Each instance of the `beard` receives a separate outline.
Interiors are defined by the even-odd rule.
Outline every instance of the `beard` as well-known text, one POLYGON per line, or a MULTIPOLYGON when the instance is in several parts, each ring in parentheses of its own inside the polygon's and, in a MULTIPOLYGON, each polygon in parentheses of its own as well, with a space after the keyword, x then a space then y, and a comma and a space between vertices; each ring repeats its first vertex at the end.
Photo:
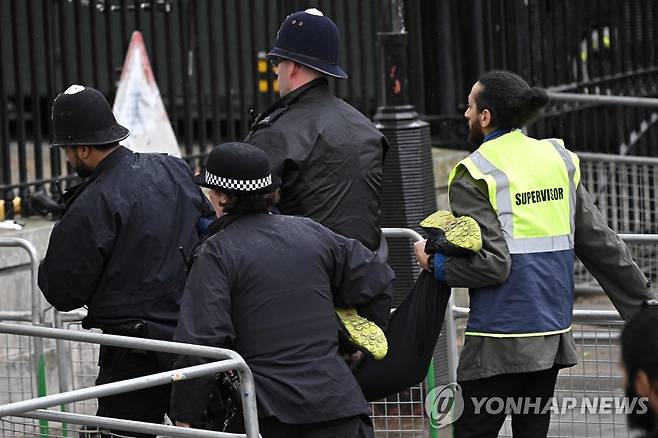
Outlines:
POLYGON ((469 132, 468 139, 469 143, 473 146, 473 150, 477 149, 484 141, 485 136, 483 131, 481 127, 477 124, 469 124, 469 132))
POLYGON ((75 153, 75 158, 73 163, 71 163, 73 168, 77 174, 81 178, 87 178, 92 175, 93 170, 86 166, 82 160, 77 156, 77 150, 75 153))
POLYGON ((84 164, 74 165, 74 169, 80 178, 87 178, 91 176, 92 170, 87 167, 84 164))
MULTIPOLYGON (((636 411, 637 408, 627 414, 627 424, 630 429, 638 429, 645 432, 651 432, 655 430, 657 425, 656 420, 656 416, 649 405, 647 412, 641 414, 636 411)), ((640 399, 633 387, 627 386, 625 390, 626 395, 631 401, 633 398, 640 399)))

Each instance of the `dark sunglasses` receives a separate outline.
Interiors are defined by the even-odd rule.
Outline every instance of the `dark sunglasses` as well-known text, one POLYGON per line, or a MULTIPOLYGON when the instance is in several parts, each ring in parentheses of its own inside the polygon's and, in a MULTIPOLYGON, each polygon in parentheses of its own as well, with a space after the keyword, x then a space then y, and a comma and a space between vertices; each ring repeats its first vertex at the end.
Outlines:
POLYGON ((278 67, 280 62, 283 61, 283 58, 275 57, 270 57, 269 60, 270 63, 273 68, 277 68, 278 67))

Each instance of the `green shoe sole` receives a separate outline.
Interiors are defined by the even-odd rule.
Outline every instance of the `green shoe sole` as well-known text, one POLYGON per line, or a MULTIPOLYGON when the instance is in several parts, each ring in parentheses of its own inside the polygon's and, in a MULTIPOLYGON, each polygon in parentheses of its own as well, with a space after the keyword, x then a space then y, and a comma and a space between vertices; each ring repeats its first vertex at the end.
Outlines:
POLYGON ((422 221, 418 224, 423 228, 433 228, 442 229, 455 219, 454 215, 450 212, 446 210, 439 210, 429 216, 422 221))
POLYGON ((335 309, 340 323, 344 329, 350 342, 360 350, 378 360, 384 359, 388 351, 388 345, 386 337, 384 333, 379 326, 365 318, 359 316, 355 309, 351 308, 335 309))
POLYGON ((443 229, 447 242, 459 248, 475 252, 482 250, 482 240, 480 227, 474 219, 468 216, 461 216, 448 223, 443 229))
POLYGON ((423 220, 420 225, 428 235, 425 251, 429 253, 439 252, 448 256, 460 256, 479 251, 482 249, 482 240, 480 227, 474 219, 468 216, 463 216, 455 218, 451 212, 444 210, 439 210, 423 220))

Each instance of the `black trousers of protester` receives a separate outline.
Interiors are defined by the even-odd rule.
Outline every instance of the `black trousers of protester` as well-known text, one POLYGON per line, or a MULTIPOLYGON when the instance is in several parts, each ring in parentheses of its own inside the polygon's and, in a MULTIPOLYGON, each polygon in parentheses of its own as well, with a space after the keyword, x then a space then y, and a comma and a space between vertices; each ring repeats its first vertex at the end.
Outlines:
POLYGON ((388 340, 388 353, 383 360, 364 359, 357 369, 356 378, 367 401, 374 401, 399 392, 422 382, 427 374, 437 340, 439 336, 451 290, 446 283, 436 281, 432 273, 423 270, 411 289, 391 317, 385 333, 388 340))
MULTIPOLYGON (((97 415, 100 416, 162 424, 164 417, 169 408, 171 385, 162 385, 135 391, 128 392, 106 397, 99 398, 97 415)), ((99 363, 100 371, 95 385, 99 385, 161 372, 171 368, 175 356, 159 353, 108 346, 100 346, 99 363)), ((152 435, 117 430, 112 432, 125 436, 145 438, 156 437, 152 435)))
MULTIPOLYGON (((539 409, 540 412, 553 395, 558 371, 557 366, 547 370, 535 372, 507 374, 469 381, 459 382, 464 400, 464 412, 454 425, 454 438, 496 438, 506 418, 505 410, 497 414, 490 414, 485 412, 486 403, 482 405, 477 415, 472 398, 478 399, 478 405, 484 397, 498 397, 504 400, 509 397, 516 399, 528 397, 534 402, 539 397, 541 401, 539 409)), ((550 421, 550 412, 544 413, 512 414, 512 431, 514 437, 533 438, 546 438, 550 421)), ((498 404, 491 404, 497 411, 498 404)), ((530 412, 534 411, 533 407, 530 412)))
MULTIPOLYGON (((259 418, 259 432, 263 438, 369 438, 375 436, 368 416, 356 416, 347 418, 318 423, 302 424, 287 424, 280 421, 275 417, 259 418)), ((245 433, 243 420, 241 415, 237 415, 230 424, 226 431, 230 433, 245 433)))

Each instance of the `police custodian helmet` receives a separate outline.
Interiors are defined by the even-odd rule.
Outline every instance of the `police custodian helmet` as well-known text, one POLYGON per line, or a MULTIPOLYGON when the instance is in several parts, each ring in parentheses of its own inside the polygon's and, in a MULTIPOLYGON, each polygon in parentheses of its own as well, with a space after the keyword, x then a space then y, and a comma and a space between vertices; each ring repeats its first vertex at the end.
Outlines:
POLYGON ((54 140, 51 147, 85 145, 90 146, 112 144, 127 138, 130 130, 117 123, 111 108, 103 94, 94 88, 77 85, 71 85, 67 90, 57 96, 53 102, 52 115, 54 134, 54 140))
POLYGON ((278 31, 275 45, 267 55, 268 58, 281 58, 293 61, 328 75, 339 78, 347 78, 347 74, 338 64, 340 40, 339 32, 335 23, 318 10, 313 8, 288 15, 278 31))

